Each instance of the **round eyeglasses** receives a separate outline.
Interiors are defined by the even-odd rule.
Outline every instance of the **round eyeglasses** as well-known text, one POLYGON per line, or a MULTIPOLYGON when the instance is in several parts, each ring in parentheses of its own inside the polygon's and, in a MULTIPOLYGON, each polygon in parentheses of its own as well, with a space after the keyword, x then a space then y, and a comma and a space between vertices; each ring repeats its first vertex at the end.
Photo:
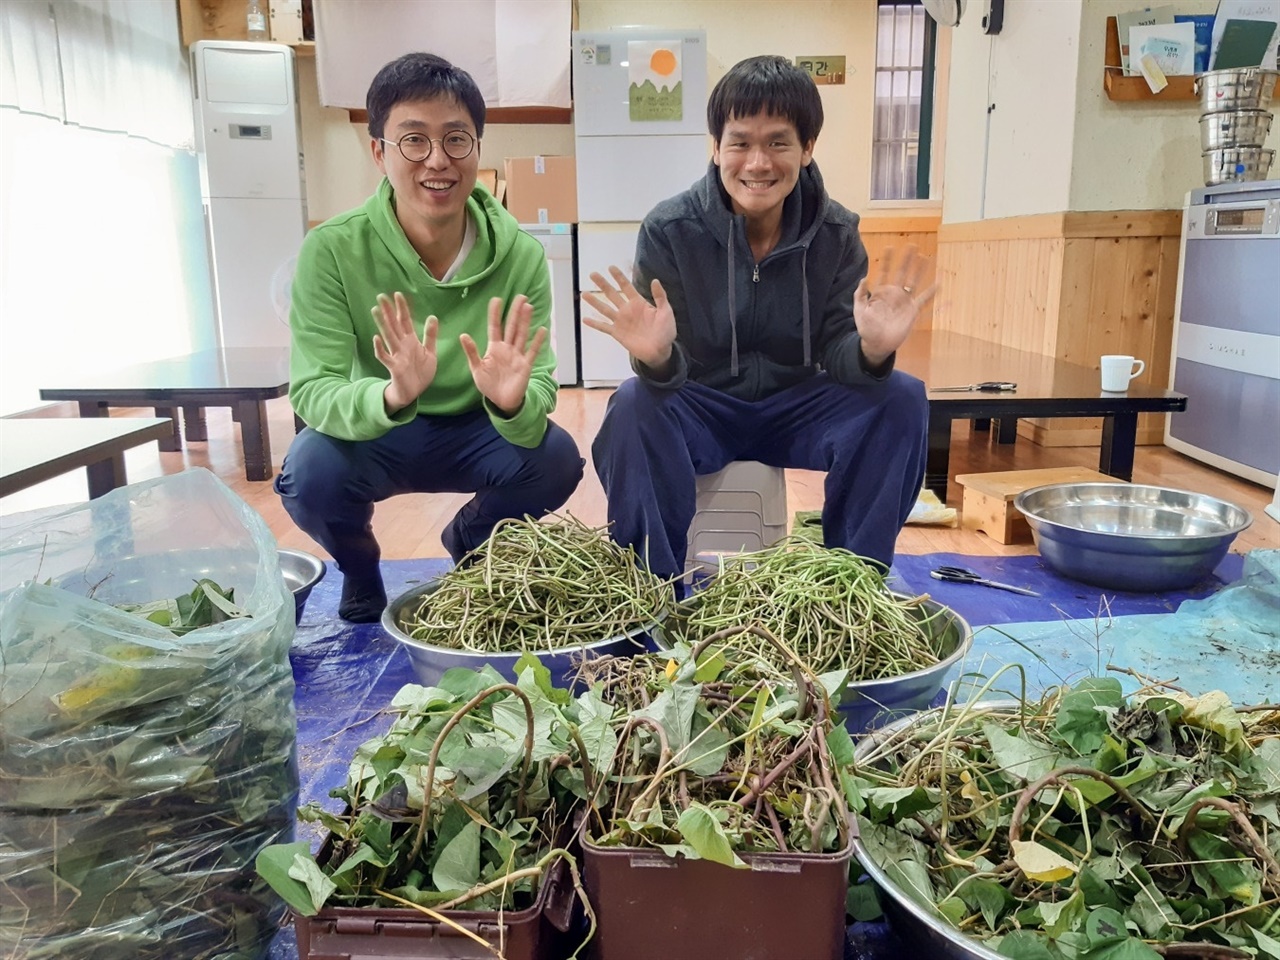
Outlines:
POLYGON ((462 160, 470 155, 478 142, 477 138, 464 130, 450 131, 441 138, 430 138, 423 134, 413 133, 407 134, 395 142, 382 137, 383 143, 395 145, 406 160, 412 163, 424 162, 430 155, 435 143, 440 143, 446 155, 455 160, 462 160))

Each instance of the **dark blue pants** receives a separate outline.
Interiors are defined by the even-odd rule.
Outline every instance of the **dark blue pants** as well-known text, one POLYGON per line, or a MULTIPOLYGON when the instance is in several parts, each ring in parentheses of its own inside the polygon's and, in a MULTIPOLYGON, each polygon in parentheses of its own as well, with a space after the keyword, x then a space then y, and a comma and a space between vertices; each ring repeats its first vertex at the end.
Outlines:
POLYGON ((344 576, 366 581, 378 576, 380 549, 371 527, 374 503, 402 493, 475 493, 442 532, 442 542, 455 562, 486 540, 500 519, 530 515, 539 517, 562 506, 575 489, 583 474, 583 462, 572 436, 551 422, 539 447, 530 449, 513 445, 499 435, 483 410, 456 416, 420 416, 374 440, 346 442, 307 428, 294 439, 274 486, 294 522, 331 554, 344 576))
POLYGON ((684 570, 688 531, 695 513, 695 476, 716 473, 733 460, 755 460, 774 466, 826 471, 823 528, 825 545, 845 548, 888 565, 892 562, 896 538, 920 492, 926 459, 928 406, 922 382, 895 370, 885 382, 854 387, 839 385, 824 373, 758 402, 747 402, 692 382, 675 391, 656 389, 635 378, 622 383, 611 399, 591 452, 606 495, 612 535, 618 543, 633 546, 655 574, 668 579, 684 570))

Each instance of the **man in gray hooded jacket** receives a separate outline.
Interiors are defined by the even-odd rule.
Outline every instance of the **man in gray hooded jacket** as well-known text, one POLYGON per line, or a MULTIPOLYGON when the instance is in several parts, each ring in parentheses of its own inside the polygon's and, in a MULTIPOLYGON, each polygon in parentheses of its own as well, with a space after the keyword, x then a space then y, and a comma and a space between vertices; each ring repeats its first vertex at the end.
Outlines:
POLYGON ((707 175, 687 191, 656 206, 643 222, 636 245, 635 286, 614 266, 611 282, 593 273, 602 294, 583 296, 605 319, 584 317, 585 324, 613 336, 630 354, 636 375, 616 390, 593 446, 593 459, 607 497, 612 536, 620 543, 633 546, 655 574, 675 578, 684 568, 688 529, 695 511, 695 475, 715 473, 734 460, 826 471, 823 540, 889 566, 896 538, 922 486, 926 450, 928 409, 923 383, 894 369, 894 355, 935 288, 919 289, 928 264, 909 250, 894 272, 887 255, 877 284, 867 283, 868 256, 857 232, 858 217, 828 197, 811 153, 823 120, 821 98, 809 75, 782 57, 764 56, 741 61, 718 82, 708 101, 708 124, 715 143, 707 175))

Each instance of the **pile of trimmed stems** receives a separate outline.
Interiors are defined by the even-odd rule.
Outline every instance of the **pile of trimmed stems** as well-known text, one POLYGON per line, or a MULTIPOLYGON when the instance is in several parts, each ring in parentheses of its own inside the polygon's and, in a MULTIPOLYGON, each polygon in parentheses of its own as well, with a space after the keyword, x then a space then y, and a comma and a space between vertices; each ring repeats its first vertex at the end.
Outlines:
MULTIPOLYGON (((951 652, 939 648, 944 631, 933 631, 921 606, 926 597, 906 597, 889 592, 879 566, 846 550, 826 548, 807 539, 792 537, 765 551, 740 555, 724 560, 716 577, 701 591, 679 606, 663 627, 667 636, 694 644, 730 626, 755 623, 783 642, 814 673, 846 671, 849 681, 875 680, 898 676, 932 666, 951 652)), ((736 640, 742 651, 787 670, 787 659, 776 646, 750 634, 736 640)))
POLYGON ((500 522, 487 542, 467 556, 462 563, 437 581, 438 587, 424 595, 417 606, 403 614, 398 625, 407 635, 439 647, 479 652, 546 651, 582 645, 624 635, 655 623, 671 603, 671 585, 641 568, 632 549, 621 547, 607 537, 607 528, 592 528, 571 517, 555 517, 552 522, 510 519, 500 522))

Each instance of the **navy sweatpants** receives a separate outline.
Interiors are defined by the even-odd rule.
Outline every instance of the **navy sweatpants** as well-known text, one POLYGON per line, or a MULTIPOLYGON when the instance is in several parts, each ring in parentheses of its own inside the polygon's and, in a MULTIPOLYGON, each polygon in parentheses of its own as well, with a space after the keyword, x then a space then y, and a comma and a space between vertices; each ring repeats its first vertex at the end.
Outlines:
POLYGON ((374 503, 398 494, 417 492, 475 493, 443 531, 442 542, 455 562, 486 540, 499 520, 531 514, 535 518, 562 507, 581 480, 584 462, 571 435, 551 422, 538 448, 517 447, 499 435, 483 410, 456 416, 421 416, 370 441, 342 441, 308 428, 295 437, 274 486, 295 523, 329 552, 344 575, 361 581, 378 577, 380 549, 371 529, 374 503))
POLYGON ((716 473, 733 460, 755 460, 774 466, 826 471, 823 528, 825 545, 845 548, 888 565, 892 562, 895 540, 921 489, 926 458, 928 405, 922 382, 896 370, 884 382, 852 387, 835 383, 824 373, 758 402, 746 402, 690 381, 678 390, 659 390, 634 377, 620 385, 611 400, 591 452, 606 495, 612 535, 619 544, 632 545, 654 573, 667 579, 684 571, 688 530, 695 512, 695 476, 716 473))

